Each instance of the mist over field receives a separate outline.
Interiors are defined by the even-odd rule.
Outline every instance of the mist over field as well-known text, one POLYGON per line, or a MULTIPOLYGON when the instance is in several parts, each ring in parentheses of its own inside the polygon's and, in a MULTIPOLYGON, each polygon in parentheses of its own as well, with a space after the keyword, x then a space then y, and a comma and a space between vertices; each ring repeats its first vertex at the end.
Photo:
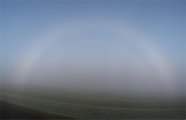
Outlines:
POLYGON ((102 1, 70 1, 14 1, 8 0, 6 1, 1 1, 2 13, 1 18, 2 22, 0 56, 1 54, 0 70, 1 74, 0 85, 0 100, 47 112, 53 112, 59 114, 80 118, 104 118, 105 114, 109 118, 126 118, 129 114, 129 118, 134 118, 131 115, 147 118, 151 116, 154 118, 175 118, 178 116, 182 119, 184 114, 185 84, 185 0, 159 1, 115 1, 106 2, 102 1), (126 112, 125 108, 136 108, 128 112, 126 112), (85 110, 92 111, 94 113, 89 113, 85 110), (79 111, 82 113, 74 114, 79 111), (100 112, 105 110, 105 113, 100 112), (108 114, 113 113, 113 115, 108 114))

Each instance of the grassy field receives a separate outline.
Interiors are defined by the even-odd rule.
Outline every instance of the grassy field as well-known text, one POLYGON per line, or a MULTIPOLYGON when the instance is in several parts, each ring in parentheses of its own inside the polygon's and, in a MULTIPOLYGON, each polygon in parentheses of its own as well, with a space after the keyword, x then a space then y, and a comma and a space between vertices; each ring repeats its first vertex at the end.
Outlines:
POLYGON ((21 106, 17 105, 2 101, 0 101, 0 119, 3 120, 7 120, 5 119, 11 120, 9 119, 13 120, 11 119, 22 120, 29 119, 36 120, 40 119, 49 120, 53 119, 68 120, 76 120, 74 119, 69 117, 57 115, 55 114, 48 113, 35 110, 26 108, 21 106))
POLYGON ((111 120, 123 119, 121 120, 130 119, 174 119, 178 120, 184 119, 185 115, 185 109, 183 101, 170 100, 164 99, 146 99, 138 98, 140 99, 134 98, 117 97, 113 97, 106 95, 105 96, 101 95, 76 94, 61 92, 60 94, 58 93, 47 92, 43 93, 43 91, 37 92, 20 92, 16 91, 12 92, 6 92, 1 92, 1 100, 27 108, 40 111, 47 113, 50 113, 58 115, 67 116, 78 119, 82 120, 113 119, 111 120))

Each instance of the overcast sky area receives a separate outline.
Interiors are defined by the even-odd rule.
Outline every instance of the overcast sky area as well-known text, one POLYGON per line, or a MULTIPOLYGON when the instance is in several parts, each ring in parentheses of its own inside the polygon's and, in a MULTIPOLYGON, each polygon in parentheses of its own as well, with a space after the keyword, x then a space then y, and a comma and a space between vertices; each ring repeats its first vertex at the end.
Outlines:
POLYGON ((159 1, 153 0, 147 1, 143 0, 139 1, 135 0, 130 2, 126 0, 118 2, 100 2, 92 1, 86 2, 73 0, 68 2, 55 0, 54 1, 32 0, 25 1, 19 0, 1 0, 1 17, 2 35, 0 52, 2 59, 0 65, 0 69, 2 74, 1 85, 6 86, 12 85, 26 87, 36 88, 61 89, 91 91, 102 91, 123 94, 127 93, 148 94, 154 94, 175 95, 184 93, 184 82, 185 70, 184 72, 185 63, 184 59, 185 53, 185 0, 165 0, 159 1))

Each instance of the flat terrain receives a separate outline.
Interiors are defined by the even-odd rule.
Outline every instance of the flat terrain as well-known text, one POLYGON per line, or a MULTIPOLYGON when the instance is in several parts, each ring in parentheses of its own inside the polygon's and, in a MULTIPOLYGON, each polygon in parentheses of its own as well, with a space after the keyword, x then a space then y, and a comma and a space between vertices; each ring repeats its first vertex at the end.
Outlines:
POLYGON ((28 119, 26 118, 33 119, 53 119, 68 120, 72 118, 64 117, 62 116, 67 116, 81 120, 122 120, 128 120, 145 119, 152 120, 150 119, 163 120, 185 120, 185 105, 183 100, 157 99, 143 99, 139 97, 135 99, 129 98, 110 97, 106 96, 94 95, 87 95, 64 93, 56 93, 56 95, 49 92, 45 92, 39 93, 39 92, 19 94, 18 93, 1 92, 0 97, 1 100, 11 103, 12 104, 3 103, 1 108, 2 112, 2 118, 19 118, 28 119), (45 96, 44 93, 48 93, 45 96), (37 112, 41 110, 43 112, 37 112), (25 107, 18 107, 23 106, 25 107))
POLYGON ((58 115, 56 115, 49 113, 42 112, 26 108, 16 105, 1 101, 0 102, 0 109, 1 113, 0 115, 0 119, 20 119, 18 120, 23 119, 23 120, 28 119, 42 119, 49 120, 53 119, 68 120, 75 120, 73 119, 72 118, 58 115))

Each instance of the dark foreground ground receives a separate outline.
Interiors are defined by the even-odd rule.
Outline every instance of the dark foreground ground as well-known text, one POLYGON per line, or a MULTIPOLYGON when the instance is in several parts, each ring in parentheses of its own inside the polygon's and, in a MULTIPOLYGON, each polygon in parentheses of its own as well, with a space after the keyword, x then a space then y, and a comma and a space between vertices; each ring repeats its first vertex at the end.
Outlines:
POLYGON ((73 119, 65 116, 61 116, 53 114, 46 113, 38 111, 33 110, 26 108, 16 105, 1 101, 0 102, 0 120, 12 119, 16 119, 18 120, 23 119, 21 120, 30 119, 34 120, 39 119, 52 120, 56 119, 63 120, 75 120, 73 119))
MULTIPOLYGON (((81 107, 80 108, 78 111, 82 112, 82 111, 86 113, 86 110, 91 116, 90 117, 95 119, 91 119, 93 120, 186 120, 185 117, 185 112, 183 109, 173 110, 170 109, 166 110, 159 110, 157 111, 156 109, 152 110, 147 108, 147 111, 146 109, 138 110, 127 110, 127 109, 118 113, 112 113, 109 108, 105 108, 103 107, 101 112, 103 112, 102 114, 102 116, 98 116, 101 114, 99 109, 98 108, 99 111, 94 110, 93 108, 88 111, 90 109, 85 109, 85 111, 82 110, 81 107), (111 118, 115 117, 115 119, 110 119, 109 115, 110 116, 113 117, 111 118), (103 118, 105 119, 98 119, 98 117, 103 118), (105 114, 104 112, 105 110, 106 112, 105 114), (109 114, 114 114, 112 115, 109 114)), ((65 116, 57 115, 50 113, 42 112, 34 110, 16 105, 9 103, 0 101, 0 120, 25 120, 29 119, 30 120, 38 120, 42 119, 47 120, 75 120, 75 119, 65 116)))

